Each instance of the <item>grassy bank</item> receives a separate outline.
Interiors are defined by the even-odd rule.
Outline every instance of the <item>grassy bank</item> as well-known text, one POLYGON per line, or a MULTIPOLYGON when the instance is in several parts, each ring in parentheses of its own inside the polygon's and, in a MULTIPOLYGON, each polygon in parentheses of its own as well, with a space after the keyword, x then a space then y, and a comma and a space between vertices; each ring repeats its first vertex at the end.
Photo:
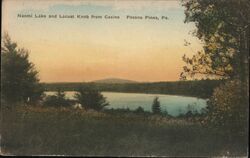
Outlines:
POLYGON ((117 115, 111 113, 107 113, 70 109, 64 109, 33 107, 26 108, 20 107, 11 109, 2 109, 1 132, 2 136, 1 145, 3 153, 17 155, 98 155, 121 156, 175 156, 207 156, 238 155, 242 156, 246 155, 246 145, 242 140, 231 142, 224 136, 210 129, 204 128, 197 122, 189 122, 183 119, 169 118, 160 116, 148 115, 147 116, 128 113, 117 115))

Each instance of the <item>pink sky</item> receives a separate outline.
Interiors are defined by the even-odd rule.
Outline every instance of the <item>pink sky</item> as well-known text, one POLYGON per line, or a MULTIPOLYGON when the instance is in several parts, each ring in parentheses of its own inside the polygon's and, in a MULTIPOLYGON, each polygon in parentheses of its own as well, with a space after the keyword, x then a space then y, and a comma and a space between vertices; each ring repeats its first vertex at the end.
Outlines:
POLYGON ((131 3, 131 1, 70 1, 40 1, 21 0, 17 1, 13 0, 3 1, 3 25, 2 32, 7 31, 13 40, 17 42, 20 47, 27 48, 30 52, 30 60, 35 64, 36 68, 39 72, 39 76, 42 82, 75 82, 88 81, 112 77, 141 81, 174 81, 179 79, 179 75, 182 70, 183 63, 182 58, 183 54, 191 55, 201 48, 199 41, 188 33, 196 28, 191 24, 184 24, 184 10, 178 1, 139 1, 135 3, 131 3), (114 15, 122 17, 118 20, 103 20, 61 19, 46 19, 24 18, 17 18, 17 13, 26 14, 65 14, 69 15, 73 14, 92 15, 114 15), (137 15, 144 16, 149 15, 161 17, 162 16, 167 16, 169 20, 130 20, 126 19, 126 15, 137 15), (192 43, 189 47, 184 46, 184 39, 192 43))

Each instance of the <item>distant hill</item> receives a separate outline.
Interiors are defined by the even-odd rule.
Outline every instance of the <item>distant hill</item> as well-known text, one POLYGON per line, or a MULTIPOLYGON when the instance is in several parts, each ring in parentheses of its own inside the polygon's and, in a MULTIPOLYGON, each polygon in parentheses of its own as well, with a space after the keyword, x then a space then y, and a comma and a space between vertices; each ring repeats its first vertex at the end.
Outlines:
POLYGON ((117 78, 105 78, 107 79, 95 80, 91 82, 98 83, 138 83, 135 81, 129 80, 117 78))

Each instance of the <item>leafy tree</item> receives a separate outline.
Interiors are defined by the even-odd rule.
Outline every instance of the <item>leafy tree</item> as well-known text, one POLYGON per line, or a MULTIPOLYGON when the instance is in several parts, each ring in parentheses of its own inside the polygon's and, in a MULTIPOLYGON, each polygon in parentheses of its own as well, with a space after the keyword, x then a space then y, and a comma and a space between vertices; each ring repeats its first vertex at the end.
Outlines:
POLYGON ((48 106, 61 107, 68 107, 72 105, 70 100, 68 99, 66 99, 65 94, 65 92, 60 90, 61 89, 58 89, 55 95, 48 96, 45 98, 44 105, 48 106))
POLYGON ((79 88, 77 92, 76 92, 74 96, 78 103, 79 103, 84 107, 88 109, 93 109, 99 111, 103 109, 104 107, 109 105, 109 103, 107 102, 105 97, 98 91, 91 88, 85 87, 87 88, 79 88))
POLYGON ((17 43, 12 41, 8 34, 6 33, 3 38, 1 50, 1 98, 8 104, 14 104, 19 102, 28 103, 32 103, 36 102, 41 99, 43 92, 42 86, 39 84, 38 73, 35 69, 34 64, 29 61, 29 53, 27 49, 17 47, 17 43))
POLYGON ((187 64, 184 68, 181 78, 185 79, 188 77, 193 77, 199 75, 205 75, 206 77, 227 78, 237 77, 244 82, 248 79, 248 74, 249 62, 248 58, 249 46, 249 42, 250 4, 248 0, 204 0, 190 0, 182 2, 186 9, 185 11, 186 17, 185 22, 194 22, 197 28, 197 30, 193 33, 203 42, 204 50, 199 52, 191 58, 184 55, 183 59, 187 64))
POLYGON ((197 29, 194 33, 203 43, 203 51, 199 52, 191 58, 184 55, 183 59, 187 65, 183 67, 184 71, 181 75, 181 79, 186 79, 189 77, 193 77, 201 75, 205 75, 206 77, 221 78, 227 79, 226 82, 215 89, 208 105, 208 112, 209 117, 207 122, 211 123, 217 127, 221 127, 229 131, 233 129, 242 131, 239 125, 243 125, 247 126, 246 122, 249 111, 249 88, 249 41, 250 33, 249 35, 250 13, 250 1, 246 0, 190 0, 182 2, 186 9, 185 11, 186 17, 185 22, 194 22, 197 29))
POLYGON ((158 99, 158 97, 155 97, 153 101, 152 108, 152 112, 155 114, 160 114, 161 112, 160 103, 158 99))

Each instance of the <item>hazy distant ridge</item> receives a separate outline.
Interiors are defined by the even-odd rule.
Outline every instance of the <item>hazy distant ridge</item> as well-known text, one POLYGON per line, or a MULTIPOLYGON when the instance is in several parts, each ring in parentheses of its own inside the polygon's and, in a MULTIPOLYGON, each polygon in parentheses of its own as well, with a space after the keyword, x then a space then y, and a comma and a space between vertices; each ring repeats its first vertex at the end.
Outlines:
POLYGON ((107 79, 95 80, 91 82, 98 83, 138 83, 135 81, 129 80, 117 78, 105 78, 107 79))

